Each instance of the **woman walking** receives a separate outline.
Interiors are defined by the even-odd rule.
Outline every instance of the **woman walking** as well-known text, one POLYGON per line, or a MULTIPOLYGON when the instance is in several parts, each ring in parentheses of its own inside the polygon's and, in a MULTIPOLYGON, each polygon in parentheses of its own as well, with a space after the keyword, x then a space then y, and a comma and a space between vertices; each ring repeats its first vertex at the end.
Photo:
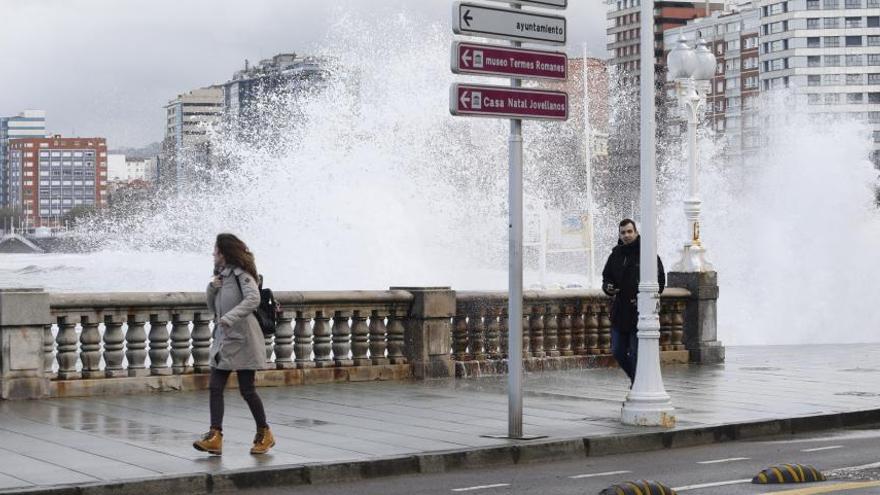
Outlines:
POLYGON ((250 454, 263 454, 276 444, 267 423, 263 404, 255 389, 256 370, 265 368, 266 362, 264 338, 258 322, 253 313, 260 303, 260 294, 258 286, 258 275, 253 255, 244 243, 233 234, 223 233, 217 236, 214 248, 214 276, 207 288, 207 306, 215 314, 212 346, 210 350, 210 430, 192 445, 195 449, 217 455, 222 455, 222 426, 224 411, 224 390, 230 374, 235 371, 237 375, 240 393, 248 405, 256 423, 257 431, 250 454))

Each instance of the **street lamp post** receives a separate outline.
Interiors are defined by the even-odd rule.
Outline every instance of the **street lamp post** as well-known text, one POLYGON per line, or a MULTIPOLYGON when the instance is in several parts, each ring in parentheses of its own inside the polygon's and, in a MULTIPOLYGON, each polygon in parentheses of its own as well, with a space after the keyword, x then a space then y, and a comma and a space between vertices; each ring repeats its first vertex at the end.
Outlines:
POLYGON ((700 239, 700 217, 701 207, 696 133, 698 123, 706 102, 706 98, 716 66, 715 56, 708 49, 704 40, 700 39, 695 50, 687 45, 685 37, 681 34, 676 45, 667 57, 669 76, 674 79, 675 92, 682 115, 687 122, 689 180, 689 196, 684 201, 684 210, 688 225, 689 237, 682 250, 682 258, 672 269, 681 272, 699 272, 712 271, 712 266, 706 258, 706 251, 700 239))
POLYGON ((623 424, 646 426, 674 426, 675 420, 673 407, 663 384, 660 368, 659 345, 660 334, 659 311, 659 290, 657 268, 656 178, 655 93, 655 29, 654 0, 641 0, 640 89, 640 166, 641 238, 638 294, 637 299, 638 315, 638 356, 634 383, 621 411, 621 420, 623 424))

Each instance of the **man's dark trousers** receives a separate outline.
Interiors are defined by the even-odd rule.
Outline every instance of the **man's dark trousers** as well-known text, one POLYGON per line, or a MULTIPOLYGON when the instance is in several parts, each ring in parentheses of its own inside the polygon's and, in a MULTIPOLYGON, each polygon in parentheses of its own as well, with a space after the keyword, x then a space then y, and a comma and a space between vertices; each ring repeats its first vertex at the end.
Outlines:
POLYGON ((611 328, 611 343, 612 353, 622 369, 627 374, 632 384, 634 381, 637 362, 638 344, 637 331, 627 332, 622 332, 615 328, 611 328))

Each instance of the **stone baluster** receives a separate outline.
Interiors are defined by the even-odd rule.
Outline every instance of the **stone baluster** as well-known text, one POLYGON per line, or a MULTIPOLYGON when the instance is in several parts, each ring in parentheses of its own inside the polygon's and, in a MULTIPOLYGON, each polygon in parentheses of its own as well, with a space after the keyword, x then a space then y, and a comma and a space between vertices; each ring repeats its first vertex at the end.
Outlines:
POLYGON ((332 348, 334 360, 336 366, 353 366, 353 361, 351 357, 351 327, 349 323, 349 313, 345 311, 336 311, 333 319, 332 334, 332 348))
POLYGON ((470 359, 468 352, 468 328, 467 317, 462 305, 457 305, 457 313, 453 319, 452 338, 453 357, 457 361, 466 361, 470 359))
POLYGON ((544 349, 546 357, 560 357, 560 352, 558 346, 558 332, 559 328, 558 321, 558 307, 555 305, 546 305, 544 308, 544 349))
POLYGON ((572 347, 572 318, 571 314, 573 311, 569 305, 564 304, 559 306, 558 323, 558 348, 561 356, 571 356, 575 354, 572 347))
POLYGON ((313 332, 314 346, 313 346, 315 366, 319 368, 333 366, 333 362, 330 355, 331 349, 331 332, 329 324, 329 317, 325 316, 323 311, 316 311, 313 332))
MULTIPOLYGON (((298 369, 310 368, 315 367, 315 361, 312 360, 313 344, 312 314, 305 311, 296 311, 294 331, 294 344, 295 364, 298 369)), ((316 350, 315 357, 318 355, 316 350)))
POLYGON ((668 304, 661 304, 659 315, 660 329, 659 347, 661 351, 667 351, 672 350, 671 341, 671 316, 670 312, 671 308, 668 304))
POLYGON ((189 315, 174 314, 172 317, 172 330, 170 335, 171 343, 172 374, 185 374, 188 370, 188 362, 191 355, 191 339, 189 327, 189 315))
POLYGON ((598 311, 599 305, 595 305, 591 304, 586 306, 585 330, 586 334, 586 341, 587 353, 590 355, 596 355, 601 354, 601 348, 599 342, 599 315, 598 311))
POLYGON ((207 318, 207 314, 196 312, 193 316, 193 327, 191 335, 192 344, 193 370, 196 373, 210 373, 210 368, 209 362, 210 358, 211 330, 210 326, 211 320, 207 318))
POLYGON ((166 318, 163 314, 150 314, 150 324, 151 328, 148 336, 149 342, 150 374, 156 376, 170 375, 172 371, 168 364, 169 352, 169 333, 167 327, 168 322, 166 318))
POLYGON ((599 336, 599 346, 601 354, 611 354, 611 322, 607 304, 601 304, 599 312, 598 328, 599 336))
POLYGON ((377 365, 385 365, 390 362, 386 356, 387 344, 387 328, 385 324, 385 319, 386 315, 384 311, 377 310, 373 310, 370 317, 369 326, 369 350, 372 364, 377 365))
POLYGON ((367 316, 360 310, 354 310, 352 317, 353 324, 351 329, 352 337, 351 352, 352 350, 352 359, 355 366, 368 366, 372 364, 372 360, 368 357, 369 345, 369 339, 370 335, 367 323, 367 316))
POLYGON ((58 333, 56 337, 57 354, 56 357, 59 367, 57 377, 62 380, 77 379, 81 378, 81 373, 75 370, 78 358, 77 351, 78 338, 76 332, 76 322, 70 321, 67 316, 59 316, 57 320, 58 322, 58 333))
POLYGON ((571 316, 572 350, 574 355, 584 355, 588 353, 587 348, 587 343, 586 326, 584 316, 585 307, 580 304, 582 303, 575 303, 571 308, 571 316))
POLYGON ((149 374, 145 364, 147 354, 146 349, 147 345, 146 342, 147 338, 145 328, 145 320, 139 315, 128 315, 127 320, 126 343, 126 358, 128 365, 128 377, 141 377, 149 374))
POLYGON ((391 310, 388 319, 388 359, 391 364, 406 364, 407 360, 404 351, 404 335, 405 329, 403 321, 406 317, 406 311, 391 310))
POLYGON ((495 307, 491 307, 486 309, 486 319, 485 323, 486 331, 486 337, 485 342, 487 357, 494 360, 499 358, 503 354, 499 349, 500 326, 499 317, 501 311, 500 308, 495 307))
POLYGON ((532 311, 528 326, 530 338, 530 355, 534 358, 544 358, 546 354, 544 346, 544 320, 543 316, 544 308, 540 306, 536 305, 531 307, 532 311))
POLYGON ((55 360, 55 339, 52 333, 52 325, 45 325, 43 333, 43 353, 44 373, 50 378, 54 376, 53 367, 55 360))
POLYGON ((683 316, 685 309, 685 303, 682 301, 677 301, 672 304, 671 327, 671 344, 672 350, 678 351, 687 349, 686 346, 683 342, 684 330, 684 320, 683 316))
POLYGON ((104 347, 105 377, 123 377, 127 376, 127 371, 123 369, 124 349, 124 334, 122 329, 123 323, 122 319, 115 315, 105 315, 104 320, 105 329, 103 337, 104 347))
POLYGON ((291 312, 284 311, 278 314, 276 330, 274 340, 275 367, 278 369, 288 369, 296 367, 292 357, 294 352, 294 329, 290 322, 293 320, 291 312))
POLYGON ((269 368, 273 367, 274 342, 274 335, 265 335, 264 333, 263 337, 264 345, 266 360, 269 368))
POLYGON ((100 370, 101 354, 101 337, 99 329, 99 323, 94 316, 86 315, 81 315, 80 351, 80 356, 82 364, 82 378, 101 378, 105 374, 100 370))
POLYGON ((527 311, 529 311, 529 307, 524 305, 524 312, 522 319, 522 338, 523 342, 522 347, 523 359, 525 360, 529 359, 532 355, 531 350, 531 346, 530 323, 531 319, 530 315, 524 313, 527 311))
POLYGON ((507 308, 504 307, 499 310, 500 314, 499 329, 499 356, 506 359, 508 357, 509 341, 509 326, 507 308))
POLYGON ((484 347, 485 345, 484 341, 485 327, 483 320, 484 308, 480 305, 476 305, 469 310, 468 333, 468 341, 469 353, 473 360, 480 361, 484 361, 486 358, 484 347))

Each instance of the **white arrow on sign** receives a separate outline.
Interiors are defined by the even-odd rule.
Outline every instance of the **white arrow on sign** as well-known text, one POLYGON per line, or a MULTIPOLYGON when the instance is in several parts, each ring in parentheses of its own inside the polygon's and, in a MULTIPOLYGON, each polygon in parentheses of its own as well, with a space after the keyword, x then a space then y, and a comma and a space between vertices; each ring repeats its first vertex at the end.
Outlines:
POLYGON ((496 1, 500 1, 509 4, 515 4, 557 9, 567 9, 567 0, 493 0, 496 1))
POLYGON ((464 91, 459 101, 464 108, 469 108, 468 104, 468 100, 470 99, 469 93, 468 91, 464 91))
POLYGON ((461 58, 464 67, 470 67, 470 60, 471 62, 472 58, 470 55, 470 50, 466 49, 461 58))
POLYGON ((560 16, 456 1, 453 5, 453 30, 455 34, 496 38, 512 41, 543 43, 558 45, 566 44, 567 27, 565 16, 560 16))

